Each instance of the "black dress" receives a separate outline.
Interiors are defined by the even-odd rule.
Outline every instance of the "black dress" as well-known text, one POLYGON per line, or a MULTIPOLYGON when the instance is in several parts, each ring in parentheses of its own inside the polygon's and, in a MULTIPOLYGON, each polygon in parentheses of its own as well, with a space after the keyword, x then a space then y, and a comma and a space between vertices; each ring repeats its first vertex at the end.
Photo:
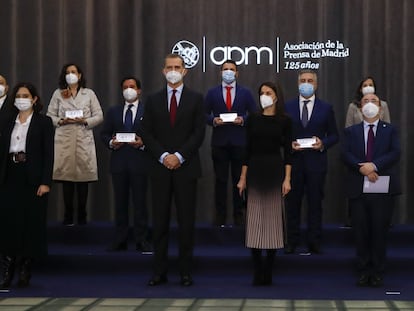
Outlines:
POLYGON ((281 188, 284 177, 285 169, 285 165, 291 163, 290 157, 291 153, 291 121, 289 117, 285 116, 281 116, 251 115, 248 119, 247 124, 247 144, 245 165, 248 165, 247 176, 247 188, 248 192, 247 207, 246 234, 246 246, 250 248, 267 249, 283 248, 284 244, 283 233, 283 201, 281 193, 281 188))

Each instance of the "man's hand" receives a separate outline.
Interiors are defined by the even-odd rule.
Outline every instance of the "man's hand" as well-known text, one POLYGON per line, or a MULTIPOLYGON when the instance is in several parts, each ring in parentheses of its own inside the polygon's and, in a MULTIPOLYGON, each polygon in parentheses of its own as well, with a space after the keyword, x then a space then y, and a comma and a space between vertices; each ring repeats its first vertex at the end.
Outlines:
POLYGON ((375 167, 373 163, 371 162, 365 162, 361 163, 358 163, 358 165, 360 165, 359 171, 362 175, 367 176, 372 173, 375 173, 375 167))
POLYGON ((216 126, 220 126, 224 124, 223 120, 219 117, 215 117, 213 120, 213 125, 216 126))
POLYGON ((369 181, 375 183, 378 179, 378 174, 375 172, 371 173, 367 175, 369 181))
POLYGON ((137 135, 135 137, 135 141, 127 143, 130 145, 134 148, 139 148, 143 146, 143 142, 141 137, 137 135))
POLYGON ((168 169, 173 170, 178 169, 181 165, 181 164, 178 158, 175 154, 169 154, 164 158, 163 163, 163 165, 168 169))
POLYGON ((116 140, 116 136, 113 136, 112 138, 111 147, 115 150, 119 149, 120 148, 121 148, 124 143, 122 142, 120 142, 116 140))
POLYGON ((318 138, 320 137, 313 136, 312 138, 313 138, 317 141, 312 145, 312 149, 317 150, 323 150, 324 146, 322 141, 318 138))
POLYGON ((244 121, 243 117, 241 116, 237 116, 233 122, 233 124, 237 125, 241 125, 239 126, 243 125, 244 121))

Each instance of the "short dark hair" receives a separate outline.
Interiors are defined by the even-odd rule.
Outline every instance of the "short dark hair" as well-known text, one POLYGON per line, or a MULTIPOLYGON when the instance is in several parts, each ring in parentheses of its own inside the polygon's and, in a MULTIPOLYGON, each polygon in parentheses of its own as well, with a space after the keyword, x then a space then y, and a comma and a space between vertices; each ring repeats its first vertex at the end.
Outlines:
POLYGON ((121 88, 123 87, 123 83, 127 80, 133 80, 135 81, 138 88, 139 89, 141 89, 141 84, 140 80, 136 78, 133 76, 125 76, 121 81, 121 85, 120 83, 121 88))
POLYGON ((235 61, 231 59, 229 59, 225 60, 221 65, 220 68, 221 72, 223 70, 223 66, 228 63, 235 65, 236 69, 236 71, 238 67, 235 61))
POLYGON ((301 70, 300 70, 298 74, 298 78, 302 75, 308 73, 314 75, 317 81, 318 76, 316 71, 309 69, 303 69, 301 70))
POLYGON ((69 66, 74 66, 76 67, 79 74, 81 74, 81 77, 78 82, 78 86, 84 88, 86 87, 86 80, 84 76, 84 74, 81 68, 77 64, 73 63, 66 63, 62 68, 59 77, 59 88, 62 89, 67 89, 68 87, 68 85, 66 81, 66 71, 69 66))
POLYGON ((20 88, 27 88, 32 97, 37 97, 37 101, 36 102, 34 106, 33 104, 33 110, 38 113, 43 109, 43 103, 42 105, 41 99, 37 90, 33 84, 26 82, 19 82, 14 86, 11 97, 12 101, 13 104, 17 93, 20 88))
POLYGON ((183 57, 181 55, 173 53, 169 53, 171 54, 167 54, 164 60, 164 67, 165 65, 165 61, 166 59, 177 58, 181 59, 183 67, 185 68, 185 61, 183 57))

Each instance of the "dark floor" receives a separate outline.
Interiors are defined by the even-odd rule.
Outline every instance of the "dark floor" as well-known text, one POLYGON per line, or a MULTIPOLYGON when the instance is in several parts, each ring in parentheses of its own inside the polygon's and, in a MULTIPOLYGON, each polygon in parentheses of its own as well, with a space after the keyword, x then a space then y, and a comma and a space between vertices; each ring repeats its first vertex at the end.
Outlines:
POLYGON ((248 250, 243 245, 244 233, 241 228, 214 228, 203 224, 197 227, 194 272, 194 285, 189 288, 180 287, 177 267, 176 227, 172 229, 170 252, 170 264, 169 283, 158 287, 148 287, 146 283, 151 275, 151 255, 143 255, 136 251, 132 242, 128 251, 111 254, 105 250, 111 241, 112 225, 105 223, 92 223, 85 226, 64 227, 55 223, 49 225, 49 255, 46 259, 35 262, 31 287, 24 289, 13 288, 0 292, 0 310, 206 310, 311 310, 354 310, 361 309, 384 310, 414 310, 414 277, 413 258, 414 226, 395 226, 390 230, 388 267, 383 288, 360 288, 356 286, 353 265, 354 251, 352 241, 352 230, 333 225, 326 226, 322 255, 310 255, 299 249, 299 254, 287 255, 279 251, 274 266, 274 285, 269 287, 252 287, 251 282, 251 263, 248 250))

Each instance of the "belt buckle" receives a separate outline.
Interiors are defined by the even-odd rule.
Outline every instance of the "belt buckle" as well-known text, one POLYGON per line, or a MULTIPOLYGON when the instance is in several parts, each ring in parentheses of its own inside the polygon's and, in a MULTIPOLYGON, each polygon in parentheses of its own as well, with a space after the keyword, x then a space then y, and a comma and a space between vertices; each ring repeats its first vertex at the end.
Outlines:
POLYGON ((12 161, 15 163, 19 163, 20 162, 16 161, 16 157, 17 153, 14 153, 12 157, 12 161))

